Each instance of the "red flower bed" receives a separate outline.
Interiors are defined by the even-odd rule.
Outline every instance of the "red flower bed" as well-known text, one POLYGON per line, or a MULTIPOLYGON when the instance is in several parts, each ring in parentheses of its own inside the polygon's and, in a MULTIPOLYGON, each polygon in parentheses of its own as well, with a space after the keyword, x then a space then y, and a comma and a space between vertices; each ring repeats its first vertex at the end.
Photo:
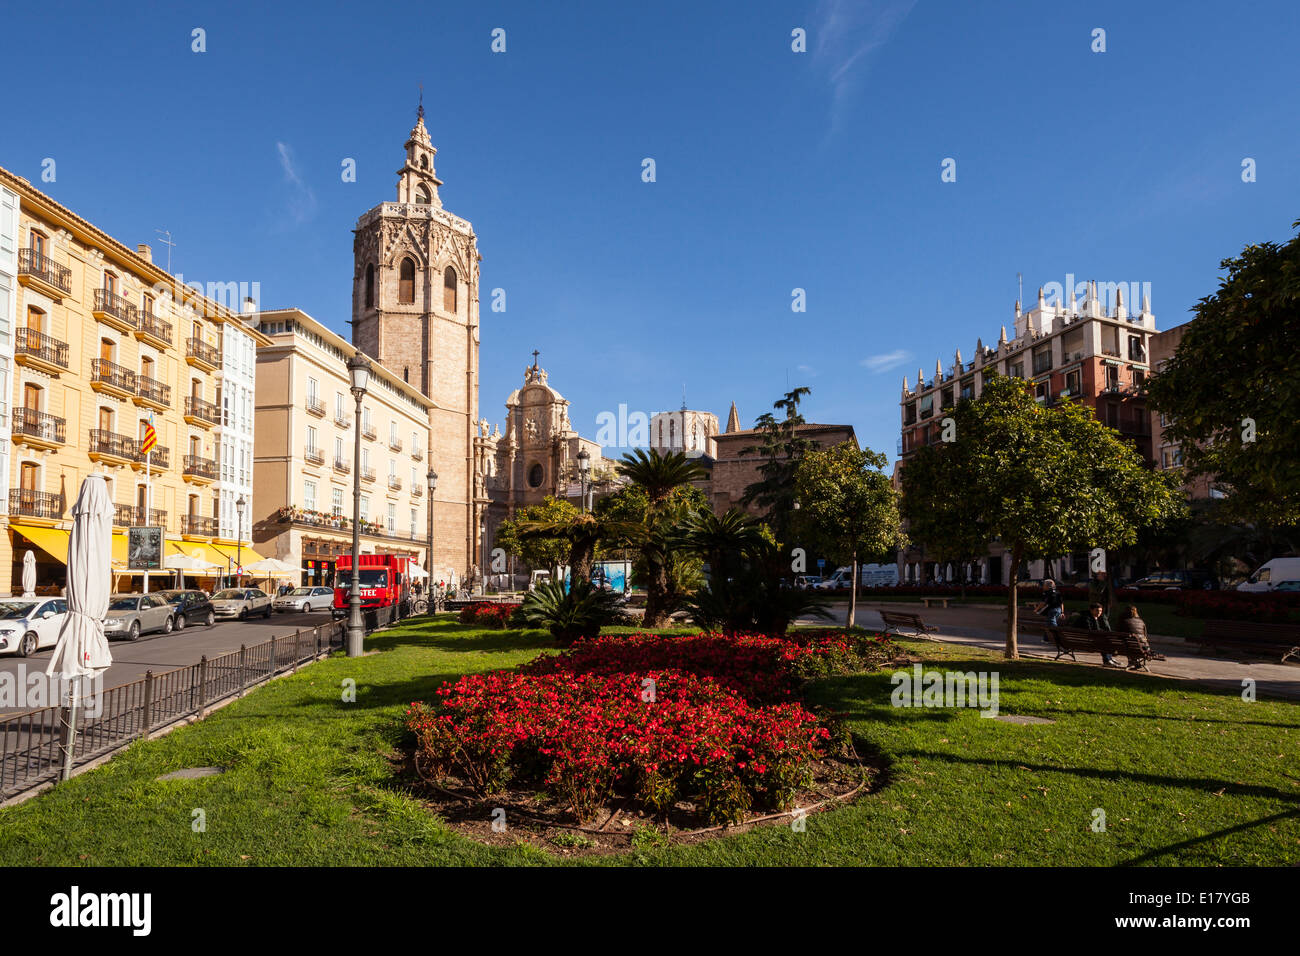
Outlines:
POLYGON ((1287 623, 1290 619, 1290 612, 1296 603, 1293 595, 1281 595, 1228 591, 1176 591, 1177 614, 1197 617, 1270 623, 1287 623))
POLYGON ((847 668, 876 652, 883 657, 888 638, 827 634, 788 639, 752 637, 727 638, 704 634, 688 637, 606 637, 580 644, 567 653, 535 659, 518 671, 466 676, 439 688, 432 704, 415 703, 407 710, 406 725, 415 735, 424 770, 438 776, 455 775, 483 795, 512 785, 542 789, 584 821, 616 798, 628 798, 652 812, 665 812, 680 801, 692 801, 711 822, 737 821, 751 808, 788 810, 796 794, 812 782, 812 765, 833 739, 832 731, 794 699, 802 671, 847 668))
POLYGON ((515 611, 519 609, 521 603, 491 602, 478 602, 467 606, 461 609, 458 619, 460 623, 468 624, 472 623, 491 628, 504 629, 508 624, 515 611))

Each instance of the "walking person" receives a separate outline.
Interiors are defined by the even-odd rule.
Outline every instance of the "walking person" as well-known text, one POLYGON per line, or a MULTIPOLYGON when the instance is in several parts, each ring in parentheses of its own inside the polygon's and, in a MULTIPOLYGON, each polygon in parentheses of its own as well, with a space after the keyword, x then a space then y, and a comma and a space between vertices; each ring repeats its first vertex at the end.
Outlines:
MULTIPOLYGON (((1035 609, 1036 613, 1043 614, 1047 621, 1047 627, 1052 628, 1059 626, 1064 613, 1063 599, 1056 587, 1056 583, 1052 578, 1044 579, 1042 603, 1035 609)), ((1050 636, 1044 635, 1044 642, 1050 642, 1050 636)))

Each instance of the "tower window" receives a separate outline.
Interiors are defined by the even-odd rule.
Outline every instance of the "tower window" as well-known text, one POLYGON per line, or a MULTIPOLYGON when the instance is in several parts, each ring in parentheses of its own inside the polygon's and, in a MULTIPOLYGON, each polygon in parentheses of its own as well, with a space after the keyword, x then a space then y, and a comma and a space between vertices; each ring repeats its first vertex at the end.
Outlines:
POLYGON ((399 281, 399 304, 414 304, 414 284, 415 268, 414 263, 409 257, 401 262, 399 281))
POLYGON ((417 187, 415 200, 417 204, 431 204, 431 195, 428 189, 423 183, 417 187))
POLYGON ((457 312, 457 276, 454 268, 448 267, 444 274, 444 292, 443 301, 444 311, 454 314, 457 312))
POLYGON ((368 308, 373 307, 374 303, 374 268, 373 264, 368 264, 366 268, 364 292, 364 305, 368 308))

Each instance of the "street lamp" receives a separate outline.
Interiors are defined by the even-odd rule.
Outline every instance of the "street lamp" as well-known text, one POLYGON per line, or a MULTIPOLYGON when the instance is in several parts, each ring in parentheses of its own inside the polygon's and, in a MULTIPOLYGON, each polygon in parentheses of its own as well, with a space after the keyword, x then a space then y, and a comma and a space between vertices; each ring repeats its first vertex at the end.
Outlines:
POLYGON ((239 587, 242 579, 242 524, 243 516, 246 505, 246 501, 242 494, 236 500, 235 504, 237 515, 237 548, 236 571, 236 587, 239 587))
POLYGON ((428 529, 427 566, 428 578, 426 584, 426 593, 432 596, 432 589, 434 582, 434 561, 433 556, 434 534, 434 518, 433 513, 434 497, 438 476, 431 466, 427 474, 428 494, 428 529))
POLYGON ((590 456, 584 447, 577 455, 577 461, 580 478, 580 489, 582 500, 582 511, 585 513, 588 509, 587 493, 588 481, 588 476, 590 465, 590 456))
POLYGON ((359 657, 363 654, 364 626, 362 618, 359 579, 359 567, 360 545, 359 541, 361 485, 360 480, 362 401, 367 389, 371 368, 366 358, 359 351, 347 360, 351 392, 355 399, 356 409, 354 420, 355 433, 351 561, 351 581, 349 595, 349 610, 347 630, 347 657, 359 657))

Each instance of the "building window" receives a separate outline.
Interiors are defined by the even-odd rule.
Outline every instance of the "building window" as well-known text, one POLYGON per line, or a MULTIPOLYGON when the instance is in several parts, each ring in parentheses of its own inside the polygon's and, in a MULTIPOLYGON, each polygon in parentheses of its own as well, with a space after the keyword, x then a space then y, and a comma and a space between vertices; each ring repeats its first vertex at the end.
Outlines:
POLYGON ((343 439, 340 437, 336 437, 335 440, 334 453, 335 461, 341 464, 344 460, 343 453, 343 439))
POLYGON ((933 416, 934 393, 930 393, 922 397, 920 401, 920 417, 924 419, 933 416))
POLYGON ((941 408, 945 409, 953 407, 953 390, 951 387, 947 387, 942 389, 941 400, 941 408))
POLYGON ((390 502, 387 507, 385 528, 389 534, 394 534, 396 527, 396 506, 390 502))
POLYGON ((364 283, 364 305, 368 308, 373 306, 374 302, 374 264, 368 264, 366 268, 364 283))
POLYGON ((1020 379, 1024 379, 1024 365, 1022 361, 1018 363, 1013 363, 1011 367, 1011 376, 1020 379))
POLYGON ((960 398, 963 400, 974 399, 974 378, 968 378, 961 383, 960 398))
POLYGON ((370 520, 368 517, 370 505, 370 501, 368 496, 362 496, 360 499, 360 504, 359 515, 362 520, 366 521, 370 520))
POLYGON ((1081 393, 1080 378, 1080 373, 1078 370, 1067 373, 1066 377, 1065 392, 1071 396, 1077 396, 1081 393))
POLYGON ((343 489, 339 487, 332 487, 332 501, 331 506, 333 515, 338 516, 342 515, 343 511, 343 489))
POLYGON ((317 486, 315 481, 304 481, 304 507, 309 511, 315 511, 317 506, 317 486))
POLYGON ((401 262, 399 280, 399 304, 413 304, 415 300, 414 296, 415 280, 415 266, 413 260, 406 258, 401 262))
POLYGON ((537 488, 541 486, 544 480, 544 470, 541 464, 533 464, 529 470, 528 475, 528 483, 530 487, 537 488))
POLYGON ((1033 374, 1038 375, 1049 370, 1053 367, 1051 347, 1050 344, 1033 350, 1032 359, 1033 374))
POLYGON ((315 406, 318 404, 319 394, 319 384, 317 378, 309 377, 307 383, 307 395, 309 406, 315 406))
MULTIPOLYGON (((431 203, 431 194, 428 188, 423 184, 417 185, 415 200, 416 204, 427 205, 431 203)), ((425 163, 424 157, 422 157, 422 168, 426 168, 425 163)))
POLYGON ((443 303, 444 311, 453 314, 457 314, 457 275, 454 268, 448 267, 444 274, 444 288, 443 303))
POLYGON ((1117 366, 1107 364, 1105 372, 1105 378, 1106 388, 1110 390, 1118 389, 1119 385, 1119 370, 1117 366))
POLYGON ((309 451, 315 451, 318 446, 318 433, 316 428, 312 426, 308 426, 307 431, 307 447, 309 451))
POLYGON ((1146 363, 1146 356, 1142 338, 1140 335, 1130 335, 1128 338, 1128 357, 1130 361, 1146 363))

